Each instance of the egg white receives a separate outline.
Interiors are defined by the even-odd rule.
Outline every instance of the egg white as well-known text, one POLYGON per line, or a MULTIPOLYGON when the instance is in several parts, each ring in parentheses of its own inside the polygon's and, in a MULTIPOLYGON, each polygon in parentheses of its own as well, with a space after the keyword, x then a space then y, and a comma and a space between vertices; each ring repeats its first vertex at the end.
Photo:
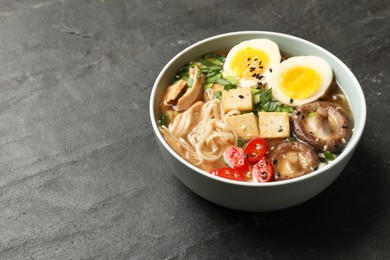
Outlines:
MULTIPOLYGON (((332 69, 328 62, 322 58, 315 56, 295 56, 283 61, 277 66, 275 67, 271 76, 268 82, 268 88, 272 88, 272 96, 282 103, 292 106, 297 106, 305 104, 318 99, 323 96, 326 92, 333 79, 333 74, 332 69), (294 98, 283 92, 279 84, 281 80, 283 73, 295 67, 306 67, 312 69, 320 75, 320 85, 316 92, 307 98, 301 99, 294 98)), ((303 89, 306 86, 302 86, 303 89)))
POLYGON ((239 87, 251 87, 256 86, 258 82, 265 84, 269 77, 273 68, 279 64, 281 60, 281 56, 280 51, 278 45, 274 42, 270 40, 266 39, 254 39, 252 40, 244 41, 233 47, 229 52, 226 58, 224 65, 224 73, 228 75, 236 78, 239 82, 239 87), (232 67, 232 61, 237 52, 248 47, 255 49, 260 50, 266 54, 268 58, 268 66, 264 66, 262 75, 261 73, 262 78, 258 79, 255 77, 240 77, 239 75, 235 75, 234 71, 232 67))

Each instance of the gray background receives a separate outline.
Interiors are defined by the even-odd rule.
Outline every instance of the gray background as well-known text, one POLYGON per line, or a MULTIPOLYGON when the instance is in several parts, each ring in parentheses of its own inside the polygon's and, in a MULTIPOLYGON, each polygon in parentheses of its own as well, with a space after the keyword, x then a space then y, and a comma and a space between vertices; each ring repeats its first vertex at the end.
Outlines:
POLYGON ((0 8, 0 259, 390 259, 390 202, 389 104, 390 2, 385 0, 275 1, 172 1, 2 0, 0 8), (367 98, 368 114, 366 130, 353 158, 339 178, 327 190, 308 202, 286 210, 266 213, 248 213, 229 210, 210 203, 192 193, 173 176, 157 148, 149 120, 148 103, 152 85, 161 68, 177 53, 194 42, 216 34, 241 30, 265 30, 287 33, 309 40, 332 52, 349 66, 360 82, 367 98))

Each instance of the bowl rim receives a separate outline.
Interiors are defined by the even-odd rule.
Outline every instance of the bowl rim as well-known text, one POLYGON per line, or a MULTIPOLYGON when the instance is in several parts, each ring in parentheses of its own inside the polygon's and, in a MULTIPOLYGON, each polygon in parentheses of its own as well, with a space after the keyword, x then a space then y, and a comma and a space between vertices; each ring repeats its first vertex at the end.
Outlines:
POLYGON ((266 31, 236 31, 215 35, 196 42, 185 48, 168 61, 158 75, 153 85, 150 96, 149 107, 150 117, 154 133, 160 142, 168 152, 180 162, 197 173, 216 181, 226 183, 226 184, 250 187, 263 187, 282 186, 303 181, 324 173, 335 165, 339 163, 351 153, 354 151, 363 133, 365 125, 367 112, 366 103, 363 91, 360 84, 355 76, 349 68, 340 59, 330 52, 317 44, 293 35, 278 32, 266 31), (299 44, 309 45, 319 50, 331 58, 340 65, 349 78, 357 88, 357 92, 361 106, 360 125, 354 125, 354 132, 346 147, 338 157, 331 163, 317 170, 299 177, 281 181, 261 183, 257 182, 248 182, 232 180, 215 176, 193 165, 177 154, 167 143, 160 132, 158 127, 154 110, 154 105, 158 84, 161 80, 170 66, 183 55, 189 51, 199 46, 218 39, 228 37, 244 35, 252 34, 267 38, 267 36, 272 36, 281 38, 285 38, 301 43, 299 44))

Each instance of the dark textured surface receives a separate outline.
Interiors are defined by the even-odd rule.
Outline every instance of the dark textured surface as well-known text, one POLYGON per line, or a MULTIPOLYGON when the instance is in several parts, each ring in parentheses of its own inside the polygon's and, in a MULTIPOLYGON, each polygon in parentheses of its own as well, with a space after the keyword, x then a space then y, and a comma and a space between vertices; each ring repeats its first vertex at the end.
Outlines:
POLYGON ((385 0, 318 1, 156 1, 2 0, 0 6, 0 259, 390 259, 390 151, 389 147, 390 85, 390 2, 385 0), (368 116, 366 130, 353 158, 337 181, 317 197, 295 208, 269 213, 243 213, 215 206, 192 193, 177 180, 164 162, 156 145, 149 120, 148 105, 151 87, 159 71, 175 54, 194 42, 216 34, 239 30, 267 30, 292 34, 314 42, 334 53, 350 67, 362 85, 367 100, 368 116))

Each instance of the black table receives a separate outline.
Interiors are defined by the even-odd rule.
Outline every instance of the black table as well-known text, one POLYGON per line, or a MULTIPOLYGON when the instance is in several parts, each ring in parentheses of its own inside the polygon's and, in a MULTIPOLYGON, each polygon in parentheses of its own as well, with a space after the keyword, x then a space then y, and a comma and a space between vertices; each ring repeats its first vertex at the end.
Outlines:
POLYGON ((385 0, 363 1, 217 1, 153 1, 5 0, 0 3, 0 259, 336 259, 390 259, 390 155, 389 151, 390 81, 390 2, 385 0), (325 191, 310 201, 289 209, 265 213, 238 212, 217 206, 195 195, 176 179, 164 161, 156 145, 149 118, 149 97, 154 80, 164 65, 177 53, 194 42, 217 34, 241 30, 262 30, 288 33, 311 41, 334 53, 350 67, 360 82, 366 96, 368 111, 366 130, 353 158, 339 178, 325 191))

